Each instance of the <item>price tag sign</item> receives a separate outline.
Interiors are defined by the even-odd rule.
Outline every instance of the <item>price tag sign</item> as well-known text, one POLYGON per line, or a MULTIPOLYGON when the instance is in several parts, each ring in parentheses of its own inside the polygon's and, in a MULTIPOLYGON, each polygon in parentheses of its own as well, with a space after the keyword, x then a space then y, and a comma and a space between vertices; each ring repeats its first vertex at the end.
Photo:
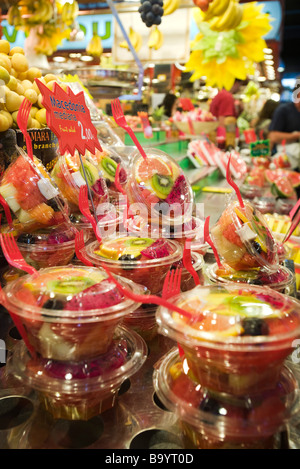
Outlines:
POLYGON ((86 150, 94 154, 96 148, 102 151, 100 143, 97 136, 97 131, 91 121, 89 109, 87 108, 83 91, 76 94, 75 95, 69 86, 66 92, 58 83, 54 83, 53 91, 48 88, 42 81, 36 78, 36 82, 42 94, 43 98, 42 103, 46 110, 46 118, 48 126, 56 136, 58 140, 60 155, 69 152, 72 156, 77 151, 81 154, 85 154, 86 150))
POLYGON ((266 157, 270 155, 270 141, 268 140, 261 140, 254 142, 250 143, 250 153, 251 157, 266 157))

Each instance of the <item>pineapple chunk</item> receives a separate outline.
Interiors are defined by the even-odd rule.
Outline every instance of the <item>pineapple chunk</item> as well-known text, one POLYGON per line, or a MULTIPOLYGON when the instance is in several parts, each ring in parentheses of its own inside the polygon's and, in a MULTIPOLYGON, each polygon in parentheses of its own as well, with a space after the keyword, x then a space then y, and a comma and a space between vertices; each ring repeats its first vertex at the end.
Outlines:
POLYGON ((20 223, 24 224, 29 223, 33 221, 33 219, 28 212, 23 209, 21 209, 17 215, 20 223))
POLYGON ((1 185, 0 188, 0 193, 6 201, 12 211, 15 213, 21 208, 16 199, 17 190, 15 188, 11 183, 6 183, 8 184, 1 185))

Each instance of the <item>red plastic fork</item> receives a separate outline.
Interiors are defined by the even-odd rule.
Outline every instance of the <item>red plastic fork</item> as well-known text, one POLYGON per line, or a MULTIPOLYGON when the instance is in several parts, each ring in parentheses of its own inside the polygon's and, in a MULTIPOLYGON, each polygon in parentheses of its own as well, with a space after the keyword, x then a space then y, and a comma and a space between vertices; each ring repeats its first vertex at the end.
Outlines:
POLYGON ((117 166, 115 176, 115 184, 118 191, 123 194, 124 197, 126 197, 126 210, 124 210, 123 218, 123 222, 124 226, 127 226, 128 220, 133 217, 133 215, 130 210, 130 206, 127 194, 125 190, 122 186, 120 182, 120 170, 121 168, 120 163, 117 166))
POLYGON ((27 153, 31 160, 33 161, 33 155, 32 142, 29 134, 27 130, 28 122, 29 117, 32 104, 26 97, 22 102, 17 115, 17 123, 25 139, 27 149, 27 153))
POLYGON ((9 264, 17 268, 26 272, 31 275, 36 274, 37 270, 33 267, 27 264, 20 251, 12 234, 10 233, 6 233, 0 234, 0 241, 1 245, 4 255, 7 260, 9 264))
POLYGON ((219 257, 217 250, 212 240, 211 239, 209 232, 209 224, 210 218, 209 216, 205 219, 204 228, 204 240, 209 244, 212 249, 216 260, 219 268, 222 268, 222 264, 219 257))
POLYGON ((85 248, 84 236, 84 232, 82 231, 78 231, 75 236, 75 250, 77 258, 84 264, 87 266, 89 266, 93 267, 93 264, 87 259, 85 257, 83 253, 85 248))
MULTIPOLYGON (((169 270, 164 281, 162 293, 162 298, 166 299, 167 300, 180 293, 181 289, 181 282, 182 268, 177 267, 176 270, 172 269, 171 271, 169 270)), ((180 357, 184 357, 184 352, 180 344, 178 342, 177 344, 180 357)))
POLYGON ((147 159, 147 156, 143 148, 139 142, 133 131, 128 124, 124 115, 121 104, 118 98, 115 98, 111 103, 112 113, 116 123, 128 133, 133 141, 140 152, 140 153, 144 159, 147 159))
POLYGON ((180 288, 181 282, 182 268, 176 267, 178 268, 169 270, 165 278, 163 286, 162 294, 162 298, 166 299, 166 300, 180 293, 181 289, 180 288))
POLYGON ((183 258, 183 264, 185 268, 193 277, 196 286, 200 285, 200 280, 198 275, 192 263, 191 252, 191 239, 186 239, 184 247, 183 258))
POLYGON ((83 215, 83 216, 87 218, 91 224, 95 235, 100 244, 102 241, 102 239, 100 235, 97 223, 95 219, 90 212, 88 194, 88 190, 87 185, 84 185, 80 187, 79 196, 79 207, 80 211, 83 215))

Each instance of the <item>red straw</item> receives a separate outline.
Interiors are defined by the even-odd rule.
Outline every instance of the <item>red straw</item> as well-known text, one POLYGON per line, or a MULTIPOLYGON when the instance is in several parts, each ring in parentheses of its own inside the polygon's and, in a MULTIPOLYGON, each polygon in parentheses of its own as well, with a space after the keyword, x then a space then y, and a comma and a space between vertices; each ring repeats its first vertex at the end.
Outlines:
POLYGON ((205 219, 204 228, 204 238, 206 242, 210 245, 212 249, 216 260, 219 268, 222 268, 222 264, 219 257, 217 250, 209 234, 209 222, 210 218, 209 216, 205 219))
POLYGON ((231 154, 228 159, 228 162, 226 172, 226 178, 228 183, 234 190, 236 194, 241 208, 244 208, 244 203, 239 189, 235 182, 232 179, 230 170, 231 156, 231 154))

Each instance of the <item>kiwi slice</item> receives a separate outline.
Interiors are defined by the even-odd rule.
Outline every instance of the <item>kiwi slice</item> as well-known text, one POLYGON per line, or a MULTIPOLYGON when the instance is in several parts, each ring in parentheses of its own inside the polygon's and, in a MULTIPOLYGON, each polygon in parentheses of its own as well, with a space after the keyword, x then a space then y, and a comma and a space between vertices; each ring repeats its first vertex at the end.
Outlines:
POLYGON ((58 280, 52 280, 48 282, 47 286, 47 290, 59 294, 67 295, 70 294, 76 294, 89 287, 95 284, 95 281, 89 278, 80 276, 75 276, 73 277, 71 276, 64 279, 58 280))
POLYGON ((171 191, 174 183, 173 179, 169 176, 165 175, 161 175, 157 173, 152 176, 151 180, 151 184, 154 190, 158 197, 162 198, 166 198, 171 191))
POLYGON ((126 245, 128 246, 132 246, 144 248, 150 246, 154 242, 152 239, 148 238, 133 238, 126 241, 126 245))
POLYGON ((103 170, 104 176, 105 177, 111 181, 114 181, 117 168, 117 164, 115 161, 108 157, 104 157, 101 161, 101 169, 103 170))
POLYGON ((89 186, 93 186, 99 178, 99 174, 97 168, 92 164, 86 161, 83 164, 83 168, 81 165, 80 169, 80 173, 84 179, 85 179, 84 173, 86 175, 88 184, 89 186))

